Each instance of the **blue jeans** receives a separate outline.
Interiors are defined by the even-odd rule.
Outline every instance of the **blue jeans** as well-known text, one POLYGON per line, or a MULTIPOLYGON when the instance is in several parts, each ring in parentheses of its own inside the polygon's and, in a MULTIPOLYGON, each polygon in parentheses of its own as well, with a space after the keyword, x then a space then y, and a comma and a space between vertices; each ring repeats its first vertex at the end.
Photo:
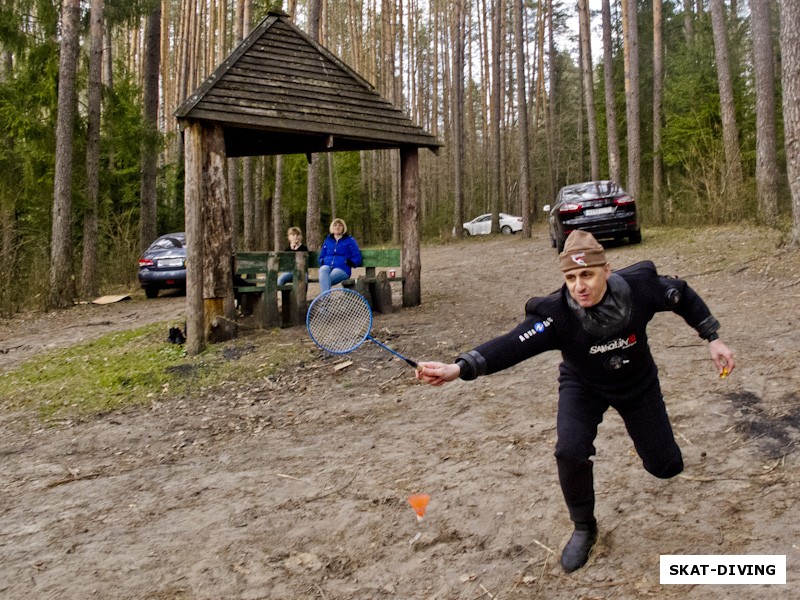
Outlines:
MULTIPOLYGON (((278 286, 293 283, 293 272, 280 272, 278 276, 277 283, 278 286)), ((308 280, 308 275, 306 275, 306 280, 308 280)))
POLYGON ((327 292, 332 286, 345 280, 348 278, 348 274, 340 268, 332 268, 327 265, 325 265, 319 268, 319 280, 321 292, 327 292))

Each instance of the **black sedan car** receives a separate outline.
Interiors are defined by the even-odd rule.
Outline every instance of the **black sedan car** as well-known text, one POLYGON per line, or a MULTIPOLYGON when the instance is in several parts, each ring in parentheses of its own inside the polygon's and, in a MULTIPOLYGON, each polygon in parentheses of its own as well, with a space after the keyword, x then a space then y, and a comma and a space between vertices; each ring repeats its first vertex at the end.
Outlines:
POLYGON ((544 210, 549 213, 549 232, 552 244, 560 253, 563 249, 566 238, 575 228, 591 232, 597 239, 613 239, 620 240, 626 237, 630 243, 641 243, 641 233, 638 219, 635 199, 627 193, 615 181, 603 180, 574 184, 563 187, 559 192, 554 205, 545 205, 544 210))
POLYGON ((138 278, 148 298, 156 298, 160 290, 173 288, 186 289, 186 240, 184 231, 162 235, 153 242, 140 258, 138 262, 139 267, 138 278))

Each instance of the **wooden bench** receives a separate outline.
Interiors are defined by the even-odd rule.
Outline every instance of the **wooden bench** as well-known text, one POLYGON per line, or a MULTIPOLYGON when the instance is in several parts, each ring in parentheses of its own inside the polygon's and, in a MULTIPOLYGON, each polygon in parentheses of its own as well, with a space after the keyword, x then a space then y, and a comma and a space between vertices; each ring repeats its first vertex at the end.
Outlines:
MULTIPOLYGON (((361 267, 353 268, 349 279, 341 282, 341 286, 353 289, 363 295, 368 301, 375 312, 388 313, 392 311, 392 298, 391 283, 403 283, 406 279, 399 274, 401 267, 401 249, 396 248, 369 248, 361 250, 363 263, 361 267), (395 274, 390 278, 390 270, 395 274)), ((318 282, 319 252, 309 252, 309 282, 318 282)))
POLYGON ((234 294, 244 312, 252 312, 265 327, 298 325, 304 322, 307 290, 307 254, 303 252, 239 252, 236 256, 235 267, 234 294), (276 283, 280 272, 293 272, 292 283, 280 286, 276 283), (278 312, 278 295, 279 291, 281 295, 281 313, 278 312))
MULTIPOLYGON (((234 293, 244 311, 253 313, 265 327, 302 325, 305 321, 308 283, 318 283, 319 252, 239 252, 236 256, 234 293), (276 284, 280 272, 292 272, 292 283, 280 286, 276 284), (281 296, 281 309, 279 314, 278 299, 279 292, 281 296)), ((404 283, 405 277, 397 274, 401 267, 401 252, 399 248, 362 249, 363 266, 352 269, 351 278, 342 282, 342 286, 354 289, 366 297, 375 312, 387 313, 392 311, 392 296, 391 283, 404 283), (389 271, 393 271, 396 276, 390 277, 389 271)))

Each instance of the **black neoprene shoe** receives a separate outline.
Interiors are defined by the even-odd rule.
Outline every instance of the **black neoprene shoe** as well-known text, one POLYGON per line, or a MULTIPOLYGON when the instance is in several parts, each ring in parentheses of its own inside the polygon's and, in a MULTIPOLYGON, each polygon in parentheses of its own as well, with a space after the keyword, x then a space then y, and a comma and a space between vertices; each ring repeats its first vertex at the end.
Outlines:
POLYGON ((562 567, 566 573, 570 573, 580 568, 585 565, 589 557, 590 552, 597 540, 597 525, 592 525, 587 528, 576 528, 562 551, 561 560, 562 567))

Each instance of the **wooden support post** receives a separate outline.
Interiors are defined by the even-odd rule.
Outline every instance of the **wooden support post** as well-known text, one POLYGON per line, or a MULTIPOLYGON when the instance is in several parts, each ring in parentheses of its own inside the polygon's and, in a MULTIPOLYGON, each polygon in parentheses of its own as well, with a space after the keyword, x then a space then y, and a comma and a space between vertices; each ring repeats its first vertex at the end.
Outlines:
POLYGON ((274 252, 268 253, 266 278, 264 295, 262 301, 264 313, 263 325, 267 328, 275 327, 280 325, 281 316, 278 311, 277 292, 277 278, 279 267, 279 261, 278 254, 274 252))
POLYGON ((217 124, 203 126, 202 134, 204 157, 203 166, 203 183, 201 195, 203 202, 203 226, 204 230, 203 251, 203 291, 205 319, 205 333, 209 341, 218 342, 228 340, 236 336, 237 328, 234 318, 232 259, 233 253, 231 208, 228 200, 227 177, 227 163, 223 127, 217 124))
POLYGON ((186 332, 187 340, 186 344, 187 354, 195 355, 203 351, 206 343, 203 298, 203 233, 201 189, 203 176, 202 125, 193 121, 184 129, 185 175, 185 227, 187 242, 186 332))
POLYGON ((405 147, 400 150, 401 184, 401 227, 402 267, 405 278, 403 284, 403 306, 407 307, 416 306, 421 303, 421 276, 418 192, 419 161, 417 148, 405 147))
POLYGON ((292 310, 291 325, 302 325, 305 321, 308 278, 308 255, 304 252, 296 252, 295 265, 291 295, 290 299, 292 310))
POLYGON ((392 295, 391 286, 389 282, 385 271, 380 271, 377 275, 375 283, 369 283, 369 289, 372 300, 372 309, 376 312, 387 314, 392 312, 392 295))
POLYGON ((227 197, 226 158, 223 127, 216 125, 207 125, 193 121, 188 123, 184 131, 185 163, 185 226, 187 238, 187 353, 194 356, 204 349, 207 341, 221 341, 235 337, 237 330, 235 321, 232 280, 232 222, 227 197))

